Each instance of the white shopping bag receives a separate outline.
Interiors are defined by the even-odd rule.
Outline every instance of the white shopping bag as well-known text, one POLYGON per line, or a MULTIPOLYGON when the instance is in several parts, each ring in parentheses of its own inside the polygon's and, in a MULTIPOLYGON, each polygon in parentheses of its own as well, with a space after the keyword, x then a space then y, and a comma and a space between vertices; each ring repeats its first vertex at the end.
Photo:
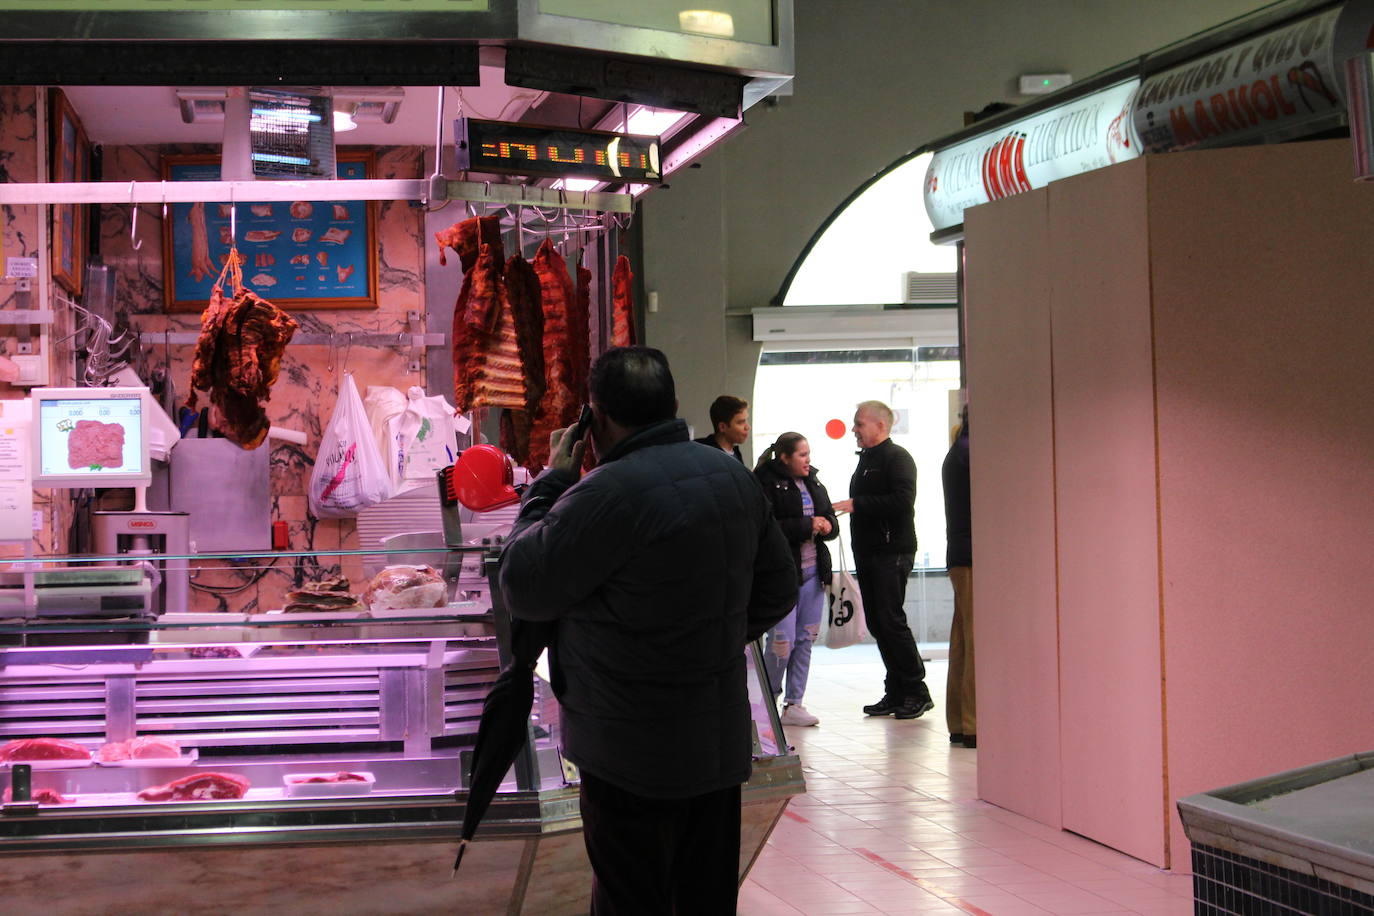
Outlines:
POLYGON ((828 605, 827 626, 823 644, 828 648, 837 649, 855 645, 868 637, 861 595, 857 580, 847 569, 842 538, 838 542, 838 563, 833 573, 832 581, 826 588, 828 605))
POLYGON ((405 409, 387 421, 387 463, 394 491, 399 494, 434 481, 437 471, 454 463, 456 447, 456 427, 453 407, 440 395, 427 397, 422 387, 414 386, 409 389, 405 409))
POLYGON ((360 510, 384 501, 391 495, 391 485, 352 375, 345 374, 333 415, 321 441, 310 483, 308 498, 310 513, 317 518, 356 516, 360 510))

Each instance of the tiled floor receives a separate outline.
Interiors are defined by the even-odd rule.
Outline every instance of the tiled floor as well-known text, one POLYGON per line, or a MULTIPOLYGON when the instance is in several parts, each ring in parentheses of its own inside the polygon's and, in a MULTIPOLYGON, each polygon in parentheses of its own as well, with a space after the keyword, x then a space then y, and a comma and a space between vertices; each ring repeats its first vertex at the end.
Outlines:
POLYGON ((916 721, 864 718, 860 708, 881 696, 882 666, 872 645, 836 651, 816 649, 805 705, 822 720, 818 727, 789 730, 788 737, 801 754, 809 793, 793 800, 740 892, 740 916, 961 913, 1018 916, 1026 914, 1145 914, 1149 916, 1183 916, 1192 912, 1191 878, 1164 871, 1073 834, 1055 830, 976 799, 977 751, 949 745, 943 717, 944 660, 926 665, 937 708, 916 721))

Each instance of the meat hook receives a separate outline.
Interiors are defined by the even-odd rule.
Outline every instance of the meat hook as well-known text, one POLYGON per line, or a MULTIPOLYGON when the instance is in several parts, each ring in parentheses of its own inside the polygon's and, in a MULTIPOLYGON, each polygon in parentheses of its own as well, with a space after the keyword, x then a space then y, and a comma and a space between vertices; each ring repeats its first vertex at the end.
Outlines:
POLYGON ((131 219, 131 233, 130 238, 132 250, 137 251, 141 249, 143 242, 137 238, 137 221, 139 210, 138 204, 134 202, 135 190, 135 181, 130 180, 130 187, 131 219))
POLYGON ((236 248, 236 217, 235 194, 232 184, 231 186, 230 193, 230 221, 231 249, 236 248))

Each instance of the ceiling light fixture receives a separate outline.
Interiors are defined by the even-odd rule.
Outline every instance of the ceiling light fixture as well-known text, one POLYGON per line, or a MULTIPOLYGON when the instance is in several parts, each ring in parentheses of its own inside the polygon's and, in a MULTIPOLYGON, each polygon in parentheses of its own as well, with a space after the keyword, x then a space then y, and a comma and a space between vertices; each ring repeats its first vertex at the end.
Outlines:
POLYGON ((333 124, 335 133, 348 131, 356 129, 358 125, 355 121, 350 113, 345 111, 333 110, 333 124))

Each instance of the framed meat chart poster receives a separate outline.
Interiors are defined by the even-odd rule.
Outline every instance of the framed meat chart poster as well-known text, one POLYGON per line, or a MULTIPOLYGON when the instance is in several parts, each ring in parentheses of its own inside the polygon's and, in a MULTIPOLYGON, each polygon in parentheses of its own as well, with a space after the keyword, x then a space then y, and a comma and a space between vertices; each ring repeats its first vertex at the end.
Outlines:
MULTIPOLYGON (((244 258, 243 275, 245 285, 285 310, 376 308, 378 295, 375 203, 355 201, 295 201, 257 202, 237 201, 230 203, 173 203, 164 226, 164 296, 168 311, 203 311, 227 257, 231 240, 231 205, 236 213, 237 248, 244 258)), ((219 180, 220 162, 217 156, 164 156, 162 162, 163 178, 174 181, 219 180)), ((373 169, 372 153, 338 153, 337 174, 340 179, 370 179, 373 169)))

